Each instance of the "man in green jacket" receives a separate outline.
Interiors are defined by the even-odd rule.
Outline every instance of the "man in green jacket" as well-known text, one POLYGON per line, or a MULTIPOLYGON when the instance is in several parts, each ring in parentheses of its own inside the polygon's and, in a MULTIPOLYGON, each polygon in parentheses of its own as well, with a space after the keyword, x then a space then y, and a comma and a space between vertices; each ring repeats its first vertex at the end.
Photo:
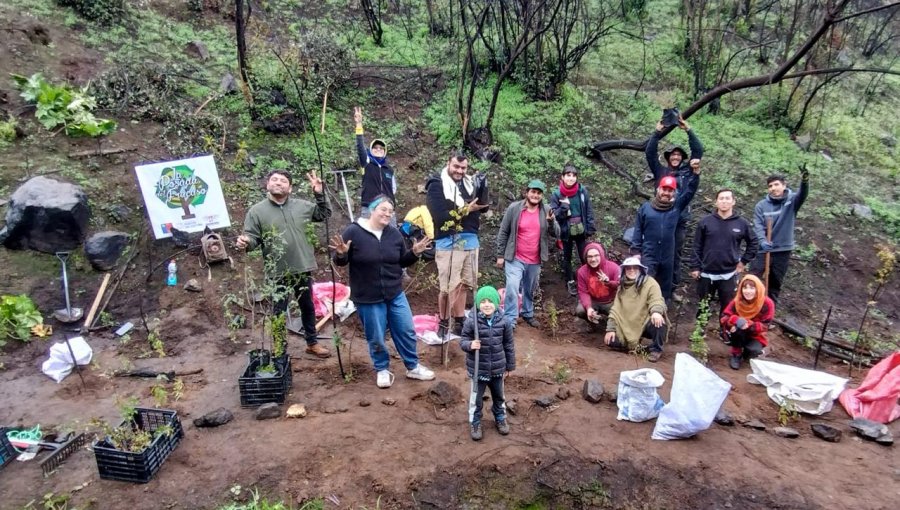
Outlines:
POLYGON ((548 261, 550 240, 560 237, 560 227, 550 207, 542 201, 546 186, 542 181, 535 179, 529 182, 524 200, 513 202, 506 210, 496 239, 497 267, 504 269, 506 284, 503 314, 514 328, 519 315, 518 296, 521 289, 522 296, 521 316, 530 327, 538 328, 539 324, 534 316, 533 292, 538 284, 542 262, 548 261))
POLYGON ((292 293, 296 296, 300 307, 302 323, 307 345, 306 352, 322 358, 330 357, 330 350, 317 343, 315 311, 311 291, 312 281, 311 274, 317 267, 313 249, 306 237, 306 228, 309 221, 324 222, 331 214, 330 206, 323 191, 323 182, 313 173, 308 173, 307 178, 314 193, 315 203, 290 197, 292 190, 292 175, 284 170, 272 170, 266 180, 267 198, 252 206, 246 216, 243 234, 238 237, 236 244, 238 248, 250 251, 261 245, 264 258, 277 257, 274 261, 275 275, 270 275, 288 292, 279 292, 274 307, 274 313, 279 314, 286 312, 292 293), (276 241, 282 246, 275 246, 276 241))

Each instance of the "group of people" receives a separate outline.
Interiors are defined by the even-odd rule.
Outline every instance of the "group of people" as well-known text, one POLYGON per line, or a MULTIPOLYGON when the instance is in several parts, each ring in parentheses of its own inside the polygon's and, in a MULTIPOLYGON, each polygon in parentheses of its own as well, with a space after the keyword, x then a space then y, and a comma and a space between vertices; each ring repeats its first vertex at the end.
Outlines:
MULTIPOLYGON (((505 274, 504 291, 488 286, 476 290, 482 216, 491 206, 486 179, 482 174, 471 175, 466 153, 453 151, 441 171, 425 181, 426 203, 408 214, 422 220, 425 234, 410 242, 406 223, 399 229, 395 211, 396 173, 387 158, 387 144, 379 138, 366 145, 360 108, 354 111, 357 150, 362 176, 359 217, 328 242, 334 264, 349 267, 350 289, 365 335, 379 388, 389 388, 394 380, 385 339, 388 330, 410 379, 431 380, 436 375, 419 361, 410 305, 403 290, 404 271, 426 253, 433 253, 439 282, 439 336, 459 335, 473 389, 470 404, 471 438, 481 439, 482 394, 490 388, 496 427, 501 434, 508 434, 502 381, 515 367, 514 331, 519 320, 538 328, 533 299, 543 264, 549 260, 553 245, 561 243, 563 275, 569 292, 577 299, 575 315, 598 327, 606 319, 604 343, 614 349, 633 350, 649 338, 649 361, 661 358, 669 324, 667 315, 678 279, 692 200, 699 186, 703 146, 688 124, 679 117, 677 125, 687 132, 691 155, 679 146, 665 150, 661 164, 656 149, 666 127, 659 123, 645 150, 655 184, 655 195, 637 209, 628 257, 620 265, 609 259, 603 245, 591 239, 597 231, 590 193, 578 179, 578 169, 570 163, 563 167, 558 185, 549 192, 542 180, 530 180, 523 198, 510 204, 504 212, 494 244, 497 265, 505 274), (582 264, 574 272, 570 261, 576 252, 582 264), (467 316, 466 299, 475 293, 474 306, 467 316)), ((799 194, 788 189, 783 175, 768 178, 768 195, 755 206, 753 225, 736 213, 734 191, 723 189, 716 194, 716 210, 698 223, 689 264, 701 302, 717 296, 722 337, 732 348, 730 366, 738 370, 742 359, 761 354, 793 247, 794 220, 808 193, 808 175, 804 170, 799 194), (764 254, 765 264, 759 264, 758 252, 764 254), (751 261, 754 274, 744 274, 751 261)), ((265 258, 275 252, 283 254, 275 267, 281 282, 298 299, 308 354, 326 358, 332 353, 317 341, 310 282, 316 262, 304 232, 309 221, 324 221, 332 214, 319 177, 307 175, 315 199, 314 203, 291 197, 293 181, 290 172, 273 169, 266 181, 267 198, 249 209, 237 247, 249 250, 261 245, 265 258), (270 229, 279 234, 273 238, 262 235, 270 229), (273 250, 272 242, 281 242, 283 249, 273 250)), ((287 298, 274 303, 276 314, 287 310, 287 298)))

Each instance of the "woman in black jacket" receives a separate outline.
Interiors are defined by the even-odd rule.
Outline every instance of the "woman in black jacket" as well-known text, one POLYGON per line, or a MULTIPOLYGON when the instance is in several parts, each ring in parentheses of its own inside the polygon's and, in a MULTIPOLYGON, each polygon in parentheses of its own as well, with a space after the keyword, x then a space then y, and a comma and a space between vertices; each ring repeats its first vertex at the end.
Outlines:
POLYGON ((396 347, 407 369, 406 377, 425 381, 434 379, 434 372, 419 363, 416 347, 416 339, 410 306, 402 287, 402 269, 415 263, 421 253, 428 249, 431 242, 427 237, 413 244, 412 249, 407 251, 402 234, 390 224, 394 211, 393 203, 385 195, 378 195, 368 205, 371 214, 369 218, 360 218, 346 228, 340 236, 335 236, 329 246, 334 251, 333 260, 338 266, 349 265, 351 296, 360 317, 376 372, 376 383, 379 388, 390 388, 394 378, 393 374, 388 370, 390 359, 385 343, 385 331, 389 328, 396 347))

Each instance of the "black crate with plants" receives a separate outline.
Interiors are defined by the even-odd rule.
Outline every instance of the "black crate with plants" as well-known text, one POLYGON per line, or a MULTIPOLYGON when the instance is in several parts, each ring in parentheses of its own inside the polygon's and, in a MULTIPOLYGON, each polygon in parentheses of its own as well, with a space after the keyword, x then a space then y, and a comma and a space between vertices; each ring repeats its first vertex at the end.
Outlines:
POLYGON ((240 401, 242 407, 253 407, 272 402, 283 404, 292 384, 292 375, 291 358, 285 351, 287 336, 285 314, 280 314, 267 320, 267 329, 271 332, 272 346, 272 351, 262 348, 248 352, 249 360, 248 365, 239 379, 240 401))
POLYGON ((150 481, 185 436, 176 411, 136 407, 137 400, 133 398, 119 403, 124 420, 115 429, 104 422, 100 424, 103 435, 92 445, 101 479, 146 483, 150 481))
POLYGON ((10 463, 16 457, 16 452, 7 437, 8 428, 0 427, 0 469, 1 469, 10 463))

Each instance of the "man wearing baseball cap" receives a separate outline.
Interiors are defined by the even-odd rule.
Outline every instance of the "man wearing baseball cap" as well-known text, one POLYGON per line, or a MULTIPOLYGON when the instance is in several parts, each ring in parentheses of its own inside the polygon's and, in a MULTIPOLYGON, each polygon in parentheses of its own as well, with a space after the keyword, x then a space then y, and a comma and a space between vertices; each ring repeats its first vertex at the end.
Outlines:
POLYGON ((671 299, 674 289, 674 283, 676 244, 676 230, 683 211, 694 197, 699 185, 700 161, 692 161, 692 171, 686 181, 684 189, 676 195, 677 185, 676 177, 670 176, 663 177, 660 181, 654 197, 640 206, 637 212, 631 246, 631 254, 638 256, 650 275, 658 282, 664 297, 667 301, 671 299))
POLYGON ((533 294, 539 278, 542 263, 549 259, 550 238, 557 239, 560 234, 560 228, 549 205, 543 203, 543 198, 546 188, 542 181, 533 178, 528 184, 524 199, 510 204, 503 217, 496 241, 497 258, 496 265, 504 270, 506 281, 503 312, 509 322, 515 327, 519 312, 518 294, 521 288, 522 298, 521 314, 524 321, 532 327, 540 327, 534 316, 533 294))
POLYGON ((616 350, 631 350, 640 346, 640 340, 645 337, 651 339, 649 362, 656 362, 661 358, 663 347, 667 334, 666 303, 661 293, 659 284, 652 277, 647 275, 647 269, 638 257, 628 257, 623 262, 619 288, 612 306, 607 324, 607 331, 604 337, 605 344, 616 350))

